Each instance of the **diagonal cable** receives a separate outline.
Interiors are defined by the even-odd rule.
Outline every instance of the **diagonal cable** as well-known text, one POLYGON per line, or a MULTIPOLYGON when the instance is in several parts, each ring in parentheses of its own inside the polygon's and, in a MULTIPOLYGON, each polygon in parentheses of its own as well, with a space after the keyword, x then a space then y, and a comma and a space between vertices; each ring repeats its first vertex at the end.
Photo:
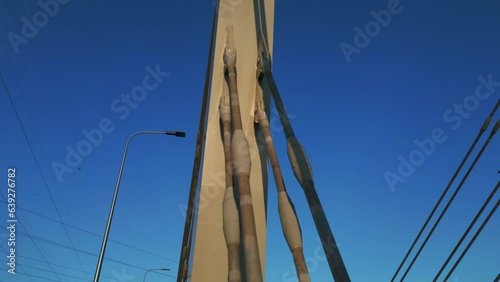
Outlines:
POLYGON ((390 282, 394 282, 401 269, 408 258, 411 252, 420 238, 420 237, 434 215, 445 196, 461 170, 475 147, 483 134, 486 130, 490 124, 491 120, 498 109, 500 105, 500 98, 496 104, 494 108, 483 124, 478 134, 470 147, 468 151, 462 160, 448 184, 423 225, 417 235, 404 257, 393 276, 390 282))
POLYGON ((448 201, 445 207, 434 224, 427 236, 403 275, 400 281, 403 281, 411 269, 413 265, 424 248, 426 244, 430 238, 451 204, 462 187, 466 180, 485 150, 488 146, 493 137, 498 130, 500 126, 500 120, 498 120, 491 132, 488 138, 482 147, 478 154, 462 179, 460 183, 451 197, 448 201))
POLYGON ((500 181, 499 181, 486 200, 464 233, 444 263, 435 277, 433 281, 434 282, 436 282, 439 277, 442 273, 450 261, 469 233, 479 218, 482 214, 484 210, 492 199, 500 187, 500 181))
POLYGON ((463 251, 453 266, 448 273, 444 280, 444 281, 448 281, 448 280, 454 271, 468 251, 482 231, 490 219, 496 211, 498 207, 500 204, 500 198, 495 205, 481 225, 474 235, 470 242, 469 243, 463 251))

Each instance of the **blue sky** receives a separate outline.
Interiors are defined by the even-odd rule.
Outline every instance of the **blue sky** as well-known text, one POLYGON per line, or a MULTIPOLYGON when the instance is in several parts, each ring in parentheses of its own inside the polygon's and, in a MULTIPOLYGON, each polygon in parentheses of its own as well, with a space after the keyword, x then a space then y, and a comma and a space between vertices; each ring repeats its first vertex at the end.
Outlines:
MULTIPOLYGON (((185 139, 168 136, 139 136, 130 146, 102 274, 102 281, 140 281, 147 268, 172 267, 171 278, 150 273, 147 281, 174 281, 182 236, 184 219, 180 206, 187 201, 204 80, 213 6, 210 1, 123 1, 119 4, 101 1, 68 1, 40 28, 19 44, 10 44, 14 33, 22 37, 23 16, 30 20, 42 9, 39 4, 5 0, 0 3, 1 40, 0 68, 40 167, 39 171, 4 89, 0 90, 1 173, 1 194, 7 197, 7 168, 16 167, 18 217, 16 253, 19 273, 29 273, 33 279, 21 274, 11 275, 6 272, 6 257, 2 256, 1 281, 65 281, 82 281, 93 276, 109 206, 126 138, 138 130, 180 130, 188 132, 185 139), (100 126, 109 130, 78 163, 73 171, 57 176, 52 167, 55 161, 64 164, 68 148, 75 150, 87 133, 100 126), (120 101, 122 94, 130 93, 151 72, 147 67, 163 74, 148 81, 153 87, 135 105, 120 101)), ((389 281, 408 248, 491 110, 499 98, 500 86, 482 87, 482 99, 477 98, 476 89, 481 84, 479 76, 500 83, 500 39, 497 35, 500 24, 498 1, 356 1, 296 1, 276 2, 274 49, 274 74, 297 135, 307 152, 313 168, 317 188, 352 281, 389 281), (403 181, 390 186, 384 176, 388 171, 397 174, 400 156, 407 160, 419 148, 414 141, 432 138, 434 130, 440 131, 439 143, 403 181), (356 26, 364 31, 381 9, 395 12, 380 30, 372 30, 372 37, 356 47, 356 26), (462 117, 453 106, 477 102, 462 117), (340 46, 343 41, 358 52, 346 57, 340 46)), ((405 281, 430 281, 498 180, 500 142, 497 136, 485 152, 405 281)), ((288 165, 284 137, 278 125, 273 131, 288 190, 297 210, 302 227, 305 253, 313 281, 331 281, 328 265, 324 259, 306 200, 288 165)), ((497 214, 486 227, 452 277, 454 282, 491 281, 498 274, 500 221, 497 214)), ((276 196, 272 179, 269 194, 266 281, 293 281, 293 262, 282 234, 277 211, 276 196)), ((6 253, 8 235, 5 228, 0 234, 2 253, 6 253)), ((1 203, 1 218, 7 219, 7 207, 1 203)), ((274 110, 271 119, 278 119, 274 110)))

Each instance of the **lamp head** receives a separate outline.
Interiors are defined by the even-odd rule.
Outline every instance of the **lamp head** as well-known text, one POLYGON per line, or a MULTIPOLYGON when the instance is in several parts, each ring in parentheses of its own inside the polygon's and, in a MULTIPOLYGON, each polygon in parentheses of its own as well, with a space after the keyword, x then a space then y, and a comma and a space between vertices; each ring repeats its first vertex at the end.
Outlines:
POLYGON ((177 131, 165 131, 164 133, 167 135, 175 135, 177 137, 185 137, 186 135, 186 133, 185 132, 177 131))

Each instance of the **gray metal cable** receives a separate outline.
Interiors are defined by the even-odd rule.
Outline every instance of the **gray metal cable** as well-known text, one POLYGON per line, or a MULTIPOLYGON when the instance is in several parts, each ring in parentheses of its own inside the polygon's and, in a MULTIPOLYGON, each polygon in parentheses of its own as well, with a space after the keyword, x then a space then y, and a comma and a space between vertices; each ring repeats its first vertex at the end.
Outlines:
POLYGON ((465 156, 463 157, 461 162, 444 190, 441 195, 439 199, 433 208, 431 212, 412 243, 398 267, 391 280, 393 282, 396 278, 404 264, 408 258, 411 252, 417 243, 425 229, 434 215, 441 203, 445 196, 448 192, 455 180, 461 170, 480 139, 490 124, 493 117, 500 105, 500 98, 496 104, 494 108, 490 114, 486 119, 480 129, 476 137, 465 156))
POLYGON ((438 281, 437 280, 448 264, 471 230, 475 224, 476 222, 482 214, 484 210, 492 199, 496 193, 500 186, 500 181, 499 181, 486 200, 464 233, 442 266, 433 280, 434 282, 438 281))
POLYGON ((413 265, 422 251, 443 217, 451 204, 460 190, 480 158, 494 136, 500 127, 500 120, 498 120, 491 132, 488 138, 484 144, 474 160, 454 192, 436 221, 419 249, 401 279, 403 281, 411 269, 413 265))

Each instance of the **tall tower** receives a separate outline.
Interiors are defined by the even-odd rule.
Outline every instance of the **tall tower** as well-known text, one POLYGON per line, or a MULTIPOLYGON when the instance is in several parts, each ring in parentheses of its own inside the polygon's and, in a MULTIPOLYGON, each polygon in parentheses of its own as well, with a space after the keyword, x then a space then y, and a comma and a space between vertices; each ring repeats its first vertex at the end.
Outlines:
POLYGON ((267 190, 267 160, 271 164, 278 196, 278 207, 283 233, 293 258, 299 282, 311 282, 304 256, 300 228, 294 208, 287 194, 269 125, 270 96, 274 100, 287 141, 288 158, 296 179, 303 189, 334 279, 339 282, 351 282, 316 190, 311 167, 304 149, 295 135, 272 74, 272 49, 274 0, 219 0, 216 4, 209 55, 206 80, 191 187, 178 274, 178 282, 184 281, 205 282, 209 281, 248 282, 263 282, 265 270, 267 190))
MULTIPOLYGON (((236 214, 228 217, 236 220, 239 215, 248 217, 240 203, 251 200, 251 209, 256 238, 254 242, 245 236, 245 224, 252 225, 250 221, 240 223, 241 234, 240 239, 242 274, 250 267, 260 270, 262 278, 265 271, 266 237, 267 155, 261 130, 255 126, 255 109, 258 84, 256 76, 259 50, 265 50, 268 56, 272 54, 274 10, 274 0, 216 0, 216 8, 210 52, 204 101, 202 111, 191 193, 187 216, 185 234, 180 264, 178 281, 211 282, 220 282, 228 279, 228 249, 224 231, 224 220, 230 220, 223 213, 228 207, 224 200, 227 196, 225 176, 226 168, 224 145, 224 133, 221 118, 221 103, 229 107, 235 101, 228 98, 232 95, 229 84, 228 59, 224 57, 235 55, 237 74, 237 86, 242 131, 248 143, 250 166, 249 184, 251 197, 239 195, 240 186, 236 168, 234 177, 236 214), (259 266, 247 266, 243 255, 245 248, 251 248, 255 242, 257 251, 259 266)), ((234 149, 245 145, 233 144, 233 157, 246 149, 234 149)), ((263 99, 269 101, 269 92, 264 91, 263 99)), ((232 139, 237 138, 234 130, 232 139)))

